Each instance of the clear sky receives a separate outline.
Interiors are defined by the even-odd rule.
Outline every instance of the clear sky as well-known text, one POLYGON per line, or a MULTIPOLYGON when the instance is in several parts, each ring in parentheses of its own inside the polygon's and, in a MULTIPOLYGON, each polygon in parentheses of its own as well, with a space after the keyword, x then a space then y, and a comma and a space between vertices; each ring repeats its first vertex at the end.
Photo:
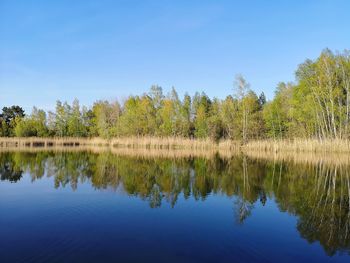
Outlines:
POLYGON ((91 105, 97 99, 122 99, 131 94, 141 94, 147 91, 152 84, 159 84, 167 93, 173 85, 182 96, 186 91, 191 95, 196 91, 205 91, 209 96, 222 98, 233 91, 234 76, 238 73, 243 74, 257 93, 264 91, 268 98, 272 98, 277 83, 281 81, 293 81, 296 67, 307 58, 316 58, 325 47, 335 50, 350 49, 350 1, 332 0, 294 0, 286 1, 260 0, 234 1, 206 0, 140 1, 68 0, 53 1, 15 0, 0 0, 0 107, 19 104, 29 111, 34 104, 44 109, 53 109, 57 99, 71 101, 77 97, 83 105, 91 105))

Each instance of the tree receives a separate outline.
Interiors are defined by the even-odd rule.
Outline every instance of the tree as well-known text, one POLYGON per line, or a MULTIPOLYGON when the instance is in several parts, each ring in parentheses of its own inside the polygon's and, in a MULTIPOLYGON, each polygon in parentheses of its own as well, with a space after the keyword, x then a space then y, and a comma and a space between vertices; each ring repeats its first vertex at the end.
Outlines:
POLYGON ((155 135, 159 128, 157 121, 161 121, 160 116, 159 118, 159 113, 153 103, 155 101, 149 95, 145 94, 141 97, 135 96, 136 97, 131 96, 126 100, 124 104, 123 113, 120 118, 119 127, 119 135, 126 136, 136 136, 155 135), (156 120, 158 116, 159 120, 156 120))
POLYGON ((31 136, 43 137, 48 136, 48 129, 46 123, 46 114, 43 110, 39 110, 35 107, 34 107, 30 116, 27 116, 23 118, 16 118, 16 123, 14 131, 15 131, 15 135, 18 137, 33 137, 31 136))
POLYGON ((277 139, 292 138, 343 139, 350 139, 350 52, 346 51, 334 53, 328 49, 324 49, 318 58, 313 60, 307 59, 297 67, 295 83, 278 83, 274 98, 267 103, 264 92, 257 96, 250 88, 249 84, 241 74, 236 76, 234 86, 234 94, 228 96, 223 100, 215 98, 211 100, 205 93, 196 92, 192 98, 187 93, 181 100, 174 87, 165 97, 161 86, 153 85, 148 92, 140 96, 130 96, 121 105, 117 102, 97 101, 92 108, 80 107, 77 99, 71 105, 57 101, 55 112, 45 112, 34 108, 31 116, 25 117, 23 109, 19 106, 5 107, 0 115, 0 136, 100 136, 104 138, 110 138, 116 136, 175 136, 203 138, 240 140, 244 145, 251 139, 272 138, 277 139))
POLYGON ((110 103, 107 101, 98 101, 93 104, 92 112, 86 113, 86 121, 90 122, 91 127, 90 129, 92 134, 95 135, 100 136, 104 138, 109 138, 118 134, 118 124, 121 113, 121 107, 118 101, 113 102, 115 103, 110 103))
POLYGON ((1 132, 2 136, 14 136, 15 134, 14 130, 16 123, 16 119, 23 118, 25 115, 24 110, 19 106, 14 106, 16 105, 9 107, 4 107, 2 110, 2 114, 0 115, 1 127, 1 132))
POLYGON ((267 131, 267 136, 276 139, 280 139, 288 137, 293 131, 291 116, 292 112, 292 98, 294 90, 294 87, 292 83, 286 83, 280 82, 276 88, 274 100, 266 104, 263 110, 263 115, 264 121, 267 131))
POLYGON ((259 96, 258 102, 259 102, 260 109, 262 109, 266 103, 266 97, 263 91, 259 96))
POLYGON ((229 95, 230 96, 227 96, 225 100, 223 100, 220 114, 221 116, 223 128, 223 133, 224 137, 232 140, 236 139, 240 139, 241 135, 240 134, 240 118, 238 112, 238 100, 229 95))
POLYGON ((350 65, 349 52, 345 51, 336 55, 326 48, 316 60, 307 60, 299 66, 296 72, 296 76, 298 82, 293 92, 293 113, 295 130, 300 129, 303 137, 316 137, 320 139, 331 138, 349 138, 349 123, 350 103, 349 87, 350 65))
POLYGON ((259 102, 259 99, 256 93, 251 90, 250 90, 242 103, 245 104, 246 110, 246 119, 247 117, 246 126, 247 124, 246 131, 246 139, 254 139, 263 138, 264 136, 264 125, 262 116, 261 111, 261 106, 259 102))
POLYGON ((149 96, 152 101, 153 106, 158 110, 162 107, 162 102, 164 98, 162 87, 161 87, 157 85, 152 85, 150 89, 149 96))
POLYGON ((45 111, 41 109, 38 109, 35 107, 34 106, 31 115, 31 119, 33 120, 36 130, 36 136, 41 137, 43 137, 48 136, 48 132, 47 121, 46 113, 45 111))
POLYGON ((87 128, 84 124, 84 122, 82 114, 80 110, 79 100, 75 99, 71 107, 71 110, 68 117, 67 124, 67 132, 68 136, 77 137, 82 137, 87 136, 87 128))
POLYGON ((16 125, 14 130, 15 132, 15 136, 20 137, 33 137, 37 135, 36 132, 36 130, 33 121, 30 119, 29 118, 21 119, 17 118, 19 119, 16 119, 16 125))
POLYGON ((236 97, 238 101, 238 111, 241 124, 241 130, 242 140, 243 144, 247 143, 249 136, 249 130, 248 130, 251 125, 251 115, 252 113, 255 109, 254 97, 257 95, 250 90, 250 86, 249 84, 242 75, 238 74, 235 79, 236 97))
POLYGON ((159 127, 159 134, 162 136, 173 136, 176 134, 175 125, 175 113, 176 115, 174 102, 170 99, 166 99, 164 100, 163 101, 163 105, 161 109, 159 111, 160 123, 161 123, 159 127))
POLYGON ((204 93, 201 94, 197 93, 194 97, 193 101, 194 111, 194 128, 195 132, 194 133, 195 137, 200 138, 206 138, 208 135, 209 130, 208 129, 208 118, 212 103, 208 96, 204 93))
POLYGON ((183 101, 180 107, 181 123, 181 129, 180 127, 181 133, 180 133, 183 137, 187 137, 192 135, 191 134, 193 133, 193 126, 191 118, 191 97, 187 94, 185 94, 184 97, 183 101))
POLYGON ((68 121, 71 109, 71 108, 66 101, 63 105, 62 102, 58 100, 56 103, 56 109, 54 114, 53 115, 54 120, 52 120, 53 122, 53 131, 55 135, 56 136, 63 137, 68 135, 68 121))
POLYGON ((146 136, 145 135, 155 136, 158 129, 159 121, 158 123, 157 117, 159 109, 156 102, 156 104, 154 104, 154 99, 147 95, 145 95, 140 98, 138 106, 137 117, 138 122, 139 126, 139 130, 142 132, 138 135, 146 136))
POLYGON ((213 102, 212 102, 209 114, 208 121, 208 134, 211 139, 215 141, 219 141, 219 140, 223 135, 223 126, 221 116, 220 118, 221 105, 220 101, 216 98, 214 98, 213 102))
POLYGON ((85 127, 87 136, 91 137, 98 136, 97 128, 95 125, 94 120, 96 116, 95 116, 93 111, 84 106, 82 108, 82 120, 84 127, 85 127))

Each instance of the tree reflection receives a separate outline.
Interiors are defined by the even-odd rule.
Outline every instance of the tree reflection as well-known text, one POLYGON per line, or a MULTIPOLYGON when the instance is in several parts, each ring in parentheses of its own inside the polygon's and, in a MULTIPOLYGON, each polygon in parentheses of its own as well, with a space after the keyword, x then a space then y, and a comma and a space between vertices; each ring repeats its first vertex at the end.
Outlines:
POLYGON ((0 156, 0 179, 1 181, 5 181, 6 180, 11 182, 15 182, 19 181, 22 177, 22 172, 18 166, 17 166, 15 161, 10 154, 3 154, 1 155, 0 156))
POLYGON ((254 206, 248 201, 241 197, 238 197, 236 201, 234 203, 236 210, 235 208, 236 222, 239 224, 243 224, 246 219, 251 215, 252 210, 254 206))
POLYGON ((41 152, 39 153, 4 153, 0 155, 0 171, 1 179, 16 182, 22 178, 22 171, 29 173, 33 182, 45 176, 52 177, 56 188, 69 186, 74 190, 78 188, 80 183, 89 182, 95 189, 123 189, 128 195, 135 196, 148 202, 151 208, 156 208, 165 203, 175 206, 179 198, 187 199, 191 197, 199 201, 204 201, 212 194, 220 194, 233 198, 234 213, 237 223, 242 224, 251 214, 255 206, 260 205, 264 206, 272 197, 278 205, 280 210, 295 215, 298 219, 297 228, 303 238, 311 242, 319 242, 330 256, 339 251, 350 252, 350 184, 349 167, 338 165, 327 165, 321 162, 316 165, 306 164, 300 165, 284 162, 278 162, 256 161, 243 156, 230 159, 223 159, 216 155, 213 159, 201 158, 152 158, 117 156, 110 153, 95 154, 86 152, 75 153, 71 152, 41 152))

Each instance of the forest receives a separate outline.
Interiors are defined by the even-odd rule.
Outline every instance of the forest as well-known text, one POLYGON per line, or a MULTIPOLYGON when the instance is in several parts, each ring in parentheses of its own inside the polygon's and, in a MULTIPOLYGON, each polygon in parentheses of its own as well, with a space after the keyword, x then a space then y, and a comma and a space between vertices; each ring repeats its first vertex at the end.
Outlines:
POLYGON ((295 71, 295 82, 282 82, 277 85, 274 98, 268 102, 264 94, 257 95, 251 88, 247 80, 241 75, 236 76, 231 94, 224 99, 210 98, 203 92, 198 92, 191 96, 186 94, 181 99, 174 87, 169 93, 164 95, 162 87, 155 85, 150 88, 149 92, 138 96, 130 96, 124 101, 96 101, 92 107, 81 106, 76 98, 71 104, 65 102, 57 101, 54 111, 45 112, 35 106, 30 114, 26 114, 20 106, 3 107, 0 117, 0 137, 100 137, 105 138, 137 136, 200 138, 209 138, 214 141, 226 139, 231 140, 238 140, 244 143, 253 139, 288 139, 299 138, 324 140, 329 139, 349 139, 350 135, 350 52, 346 50, 342 52, 333 52, 326 48, 315 60, 306 59, 295 71))

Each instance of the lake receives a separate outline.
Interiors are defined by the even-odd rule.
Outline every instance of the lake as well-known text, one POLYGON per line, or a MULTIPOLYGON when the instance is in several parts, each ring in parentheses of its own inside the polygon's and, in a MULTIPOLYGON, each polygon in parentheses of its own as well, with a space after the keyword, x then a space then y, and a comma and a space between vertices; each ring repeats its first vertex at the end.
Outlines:
POLYGON ((85 152, 4 152, 0 153, 0 262, 198 262, 350 262, 350 169, 347 165, 318 162, 297 163, 288 161, 250 159, 244 156, 222 157, 215 155, 208 157, 157 157, 116 155, 110 152, 99 153, 85 152))

